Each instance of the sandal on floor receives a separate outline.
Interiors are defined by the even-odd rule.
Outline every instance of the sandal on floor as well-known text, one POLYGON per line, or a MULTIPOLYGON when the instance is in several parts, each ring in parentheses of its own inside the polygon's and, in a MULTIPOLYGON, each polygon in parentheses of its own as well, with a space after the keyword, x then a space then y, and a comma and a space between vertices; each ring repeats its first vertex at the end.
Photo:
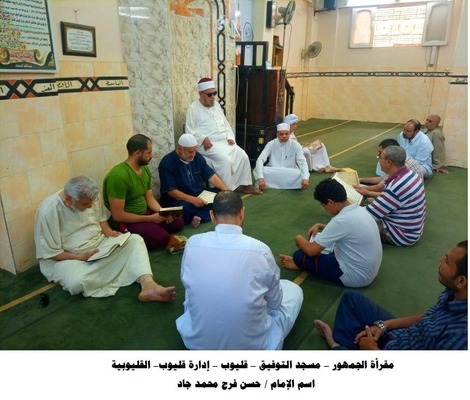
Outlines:
POLYGON ((172 235, 166 247, 166 250, 172 254, 176 254, 180 253, 184 251, 184 247, 187 241, 187 238, 183 236, 173 235, 172 235))

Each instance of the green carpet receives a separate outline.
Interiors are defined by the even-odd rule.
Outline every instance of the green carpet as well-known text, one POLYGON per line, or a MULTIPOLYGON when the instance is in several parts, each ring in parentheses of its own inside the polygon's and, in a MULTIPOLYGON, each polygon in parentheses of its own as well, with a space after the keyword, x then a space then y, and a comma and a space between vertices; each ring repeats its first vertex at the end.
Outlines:
MULTIPOLYGON (((175 285, 178 293, 177 301, 167 304, 138 302, 139 285, 121 288, 115 296, 103 299, 87 299, 80 296, 71 296, 57 286, 47 291, 49 306, 42 308, 38 295, 0 313, 0 349, 20 349, 103 350, 107 349, 146 350, 183 350, 184 346, 176 329, 175 320, 183 311, 184 292, 180 279, 181 255, 171 255, 163 251, 150 251, 152 269, 157 281, 164 285, 175 285)), ((457 242, 467 238, 467 169, 449 167, 449 175, 435 174, 426 182, 427 214, 424 235, 415 246, 407 248, 384 246, 384 256, 379 276, 369 287, 359 289, 397 315, 405 315, 424 311, 435 302, 442 288, 437 279, 438 259, 457 242)), ((314 199, 312 194, 316 184, 330 175, 312 173, 310 179, 310 187, 307 191, 267 190, 263 196, 249 196, 244 199, 246 210, 244 233, 269 244, 277 260, 279 253, 291 254, 296 249, 293 238, 297 234, 306 234, 308 228, 315 222, 328 222, 330 217, 314 199)), ((296 134, 300 142, 304 144, 319 138, 326 144, 333 166, 355 168, 361 176, 374 176, 378 143, 385 138, 395 137, 402 128, 399 124, 313 119, 299 124, 296 134)), ((336 307, 344 289, 308 276, 301 284, 304 294, 304 302, 299 316, 283 348, 289 350, 304 350, 327 349, 324 341, 312 328, 312 320, 319 318, 333 324, 336 307)), ((0 307, 46 285, 46 280, 35 267, 17 276, 0 270, 0 307)), ((197 229, 188 226, 181 234, 188 236, 214 229, 208 222, 197 229)), ((282 279, 296 280, 299 272, 281 269, 282 279)))

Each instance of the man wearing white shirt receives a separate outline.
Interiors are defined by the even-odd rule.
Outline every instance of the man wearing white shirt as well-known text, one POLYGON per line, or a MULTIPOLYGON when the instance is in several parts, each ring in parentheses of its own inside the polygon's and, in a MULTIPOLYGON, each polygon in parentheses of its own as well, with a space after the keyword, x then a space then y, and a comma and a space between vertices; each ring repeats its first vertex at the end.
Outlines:
POLYGON ((280 270, 269 247, 264 243, 243 234, 242 228, 245 209, 239 194, 232 191, 222 191, 215 196, 211 217, 216 226, 215 231, 194 235, 188 240, 183 256, 181 270, 181 277, 185 290, 184 313, 176 321, 177 328, 187 348, 195 350, 271 350, 282 349, 284 339, 290 331, 299 313, 303 299, 303 293, 300 287, 291 281, 280 280, 280 270))
POLYGON ((277 138, 268 142, 256 161, 256 165, 254 171, 254 176, 258 186, 262 191, 267 188, 282 189, 307 189, 309 185, 309 174, 307 162, 304 156, 301 145, 295 140, 290 140, 290 126, 286 123, 282 123, 277 126, 277 138))
POLYGON ((412 158, 421 165, 424 178, 427 179, 432 173, 432 153, 434 148, 431 141, 427 135, 421 131, 421 124, 418 120, 411 119, 405 123, 403 131, 398 136, 398 142, 401 147, 405 149, 406 155, 412 158))

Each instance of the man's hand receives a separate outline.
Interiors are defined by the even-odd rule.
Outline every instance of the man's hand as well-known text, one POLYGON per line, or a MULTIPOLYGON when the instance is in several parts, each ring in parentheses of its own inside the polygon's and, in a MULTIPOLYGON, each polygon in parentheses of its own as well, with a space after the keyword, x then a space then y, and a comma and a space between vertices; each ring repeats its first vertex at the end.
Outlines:
POLYGON ((104 233, 105 237, 116 237, 120 235, 122 235, 122 233, 118 231, 114 230, 104 231, 103 229, 103 235, 104 233))
POLYGON ((157 213, 156 213, 149 215, 149 217, 150 222, 152 222, 158 224, 168 221, 168 218, 172 218, 170 217, 165 217, 161 216, 157 213))
POLYGON ((207 150, 211 148, 212 146, 212 144, 209 138, 207 137, 203 140, 202 144, 205 150, 207 150))
POLYGON ((353 186, 356 191, 362 195, 367 196, 371 193, 370 192, 365 186, 357 185, 353 185, 353 186))
POLYGON ((236 144, 236 143, 233 139, 229 139, 227 140, 229 145, 231 146, 236 144))
POLYGON ((307 179, 303 179, 301 185, 301 189, 304 190, 308 188, 309 186, 309 180, 307 179))
POLYGON ((80 260, 84 261, 88 261, 89 258, 98 252, 99 252, 99 249, 97 248, 91 250, 86 253, 81 254, 80 256, 80 260))
POLYGON ((355 343, 358 344, 361 350, 379 350, 378 342, 383 332, 380 328, 374 325, 370 327, 366 325, 365 329, 357 335, 355 339, 355 343))
POLYGON ((203 199, 199 197, 195 196, 193 196, 189 201, 191 204, 198 208, 200 208, 208 204, 207 203, 204 199, 203 199))
POLYGON ((325 225, 325 224, 318 223, 316 224, 315 224, 311 227, 308 229, 307 233, 307 237, 309 238, 313 235, 315 235, 320 231, 324 229, 325 225))

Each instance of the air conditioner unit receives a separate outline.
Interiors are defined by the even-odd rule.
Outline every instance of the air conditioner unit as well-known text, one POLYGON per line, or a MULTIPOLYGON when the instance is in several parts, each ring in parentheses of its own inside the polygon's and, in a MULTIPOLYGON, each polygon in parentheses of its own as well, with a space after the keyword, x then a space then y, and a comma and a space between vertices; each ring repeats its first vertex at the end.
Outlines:
POLYGON ((317 11, 327 11, 336 10, 336 0, 313 0, 314 6, 314 10, 317 11))

